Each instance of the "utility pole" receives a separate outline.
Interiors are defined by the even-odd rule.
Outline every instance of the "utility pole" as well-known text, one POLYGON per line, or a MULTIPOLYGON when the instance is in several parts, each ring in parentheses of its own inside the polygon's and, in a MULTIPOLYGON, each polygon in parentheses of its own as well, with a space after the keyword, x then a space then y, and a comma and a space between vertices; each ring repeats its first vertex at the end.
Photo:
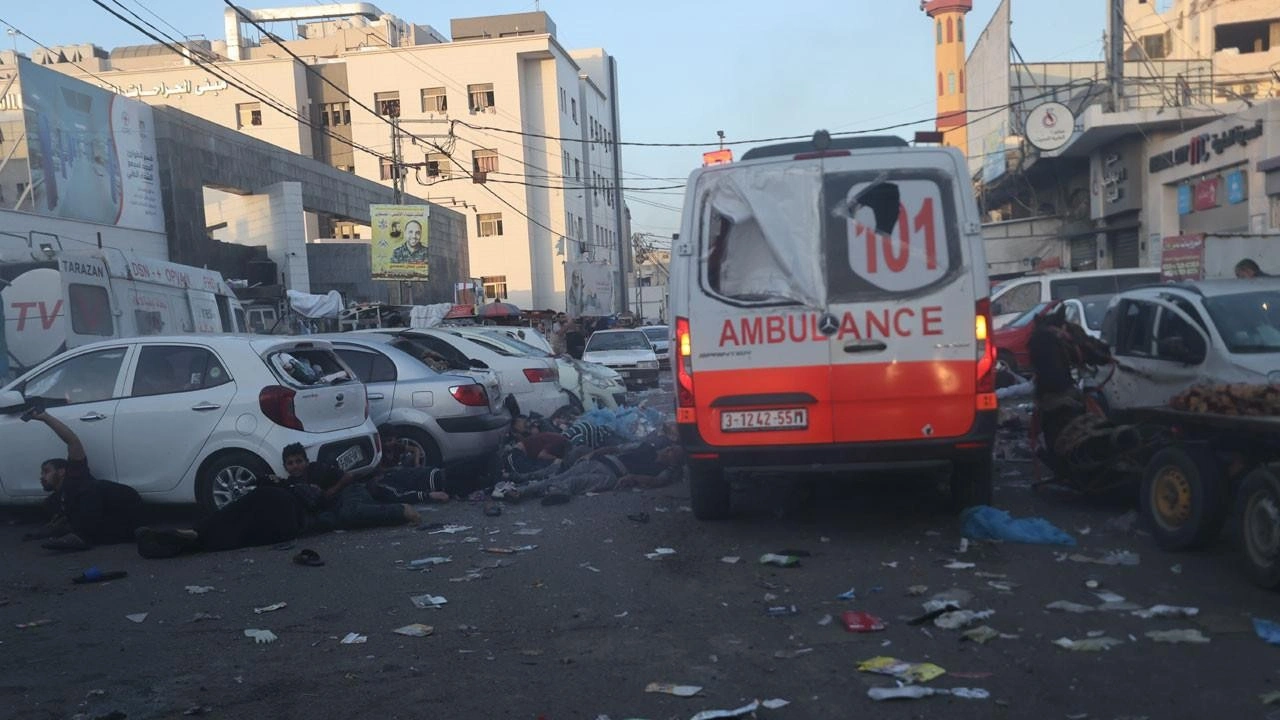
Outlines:
POLYGON ((1119 112, 1123 110, 1124 94, 1124 67, 1125 27, 1124 0, 1108 0, 1110 6, 1109 21, 1109 30, 1107 52, 1107 75, 1109 79, 1111 108, 1112 112, 1119 112))
POLYGON ((392 171, 394 203, 398 205, 403 203, 404 184, 403 173, 403 161, 401 143, 401 136, 398 117, 391 117, 391 130, 392 162, 392 171))

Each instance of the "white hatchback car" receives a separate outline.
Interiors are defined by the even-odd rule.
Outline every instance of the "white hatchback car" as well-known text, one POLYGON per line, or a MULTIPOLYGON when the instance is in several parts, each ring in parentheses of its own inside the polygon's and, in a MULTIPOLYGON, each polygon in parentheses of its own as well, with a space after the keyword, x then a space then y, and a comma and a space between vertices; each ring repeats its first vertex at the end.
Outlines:
MULTIPOLYGON (((535 357, 545 357, 555 361, 558 369, 560 386, 566 394, 565 403, 576 410, 601 409, 615 410, 626 401, 626 386, 620 374, 603 365, 577 360, 567 355, 557 357, 538 346, 516 338, 511 332, 519 328, 485 327, 467 326, 452 329, 480 343, 496 343, 515 353, 535 357)), ((538 335, 533 330, 529 335, 538 335)))
POLYGON ((635 328, 595 331, 587 341, 582 360, 599 363, 607 366, 621 374, 629 389, 658 388, 659 363, 654 347, 644 332, 635 328))
POLYGON ((83 443, 93 476, 134 486, 146 501, 169 503, 196 502, 209 510, 221 507, 247 491, 248 487, 268 474, 285 475, 281 453, 287 444, 302 443, 310 459, 328 461, 355 473, 375 468, 381 459, 381 446, 374 424, 369 420, 366 390, 326 342, 296 338, 232 335, 181 335, 108 340, 82 346, 48 360, 7 385, 0 394, 0 503, 35 504, 45 499, 38 477, 42 461, 66 455, 65 445, 44 425, 20 420, 25 408, 37 404, 71 427, 83 443))

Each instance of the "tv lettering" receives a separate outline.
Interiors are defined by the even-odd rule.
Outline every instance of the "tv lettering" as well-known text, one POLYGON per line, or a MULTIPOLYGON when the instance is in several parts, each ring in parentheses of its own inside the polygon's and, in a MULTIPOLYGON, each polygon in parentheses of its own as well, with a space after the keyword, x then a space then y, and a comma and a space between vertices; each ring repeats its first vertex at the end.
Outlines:
POLYGON ((58 300, 50 311, 47 305, 44 301, 11 302, 11 307, 17 311, 16 331, 21 332, 25 330, 28 319, 31 315, 31 310, 38 308, 39 319, 43 330, 50 330, 62 310, 63 300, 58 300))

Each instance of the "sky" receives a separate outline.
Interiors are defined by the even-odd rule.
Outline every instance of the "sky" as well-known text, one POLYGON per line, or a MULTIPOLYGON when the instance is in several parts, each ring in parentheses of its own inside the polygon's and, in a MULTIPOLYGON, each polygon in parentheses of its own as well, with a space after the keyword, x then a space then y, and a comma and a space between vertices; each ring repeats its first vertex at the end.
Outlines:
MULTIPOLYGON (((908 138, 917 129, 931 129, 935 98, 933 27, 916 0, 793 0, 789 3, 746 0, 542 0, 539 7, 550 14, 562 45, 570 49, 602 47, 619 61, 621 140, 651 142, 707 142, 713 150, 720 129, 729 141, 809 134, 822 127, 833 132, 918 121, 922 124, 892 131, 908 138)), ((1027 62, 1101 60, 1106 1, 1052 2, 1045 0, 1012 0, 1013 41, 1027 62)), ((88 0, 0 3, 0 18, 46 46, 93 42, 106 49, 152 42, 88 0)), ((404 0, 377 0, 376 6, 409 22, 432 25, 448 36, 450 18, 533 11, 533 0, 439 0, 427 3, 404 0)), ((650 178, 685 178, 701 161, 702 148, 622 148, 624 188, 679 184, 650 178)), ((188 35, 222 39, 224 3, 219 0, 117 0, 146 17, 149 10, 188 35)), ((678 230, 682 191, 627 192, 634 231, 665 237, 678 230)), ((976 0, 966 23, 970 51, 996 8, 997 0, 976 0)), ((4 46, 30 54, 36 45, 20 36, 4 46)), ((244 5, 258 9, 307 3, 266 0, 244 5)))

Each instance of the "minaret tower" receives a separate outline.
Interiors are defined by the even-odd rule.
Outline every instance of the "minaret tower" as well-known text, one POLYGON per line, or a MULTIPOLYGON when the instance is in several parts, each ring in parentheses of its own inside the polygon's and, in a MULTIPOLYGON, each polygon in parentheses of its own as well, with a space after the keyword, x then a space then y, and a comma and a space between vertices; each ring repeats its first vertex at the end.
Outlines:
POLYGON ((965 62, 966 58, 965 29, 965 15, 972 10, 972 0, 922 0, 921 9, 934 21, 933 38, 935 46, 936 77, 934 90, 937 95, 937 107, 936 130, 944 134, 944 144, 955 147, 968 154, 965 62))

